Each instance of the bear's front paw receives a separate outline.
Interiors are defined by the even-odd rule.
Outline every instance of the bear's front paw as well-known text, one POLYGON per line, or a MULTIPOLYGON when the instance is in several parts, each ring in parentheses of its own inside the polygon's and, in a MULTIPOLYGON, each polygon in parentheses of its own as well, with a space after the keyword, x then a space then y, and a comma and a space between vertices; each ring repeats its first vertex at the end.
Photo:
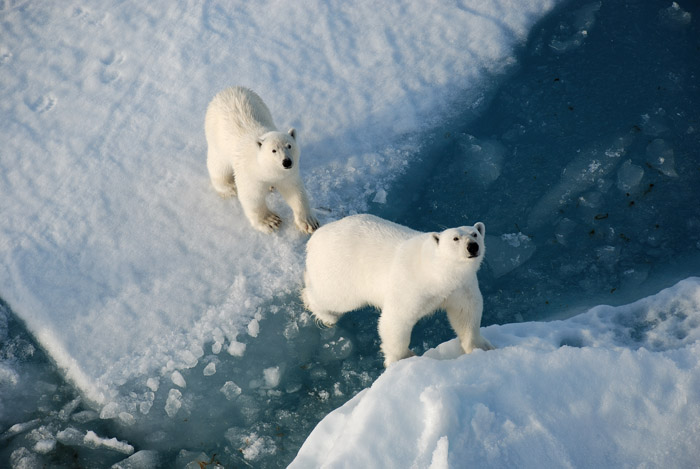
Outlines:
POLYGON ((404 352, 400 354, 385 354, 384 366, 387 368, 392 364, 400 360, 416 356, 414 352, 409 349, 404 352))
POLYGON ((482 336, 479 342, 478 340, 476 346, 480 349, 485 351, 494 350, 496 349, 496 347, 492 345, 489 341, 482 336))
POLYGON ((267 233, 271 233, 277 230, 282 222, 281 218, 276 214, 270 211, 266 216, 262 218, 258 224, 254 227, 263 232, 267 233))
POLYGON ((297 227, 301 232, 309 234, 313 233, 315 230, 319 228, 320 224, 316 218, 312 216, 309 216, 304 219, 295 220, 297 227))

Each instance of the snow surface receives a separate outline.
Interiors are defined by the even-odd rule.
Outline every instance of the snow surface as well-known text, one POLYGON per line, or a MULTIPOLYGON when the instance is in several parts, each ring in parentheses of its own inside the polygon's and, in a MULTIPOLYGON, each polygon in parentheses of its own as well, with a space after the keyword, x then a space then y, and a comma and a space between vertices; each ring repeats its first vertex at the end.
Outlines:
POLYGON ((378 7, 375 2, 256 2, 120 2, 114 5, 96 1, 8 3, 2 12, 2 94, 0 212, 0 293, 72 382, 97 406, 117 403, 121 411, 135 413, 148 379, 195 366, 212 343, 238 356, 243 354, 237 335, 255 331, 254 315, 266 300, 298 290, 305 238, 290 228, 290 214, 281 209, 287 224, 277 236, 262 236, 248 227, 236 202, 219 200, 210 188, 204 163, 203 114, 209 99, 222 88, 236 83, 254 88, 266 101, 279 125, 299 128, 302 150, 302 173, 319 214, 327 220, 366 208, 368 198, 381 190, 409 164, 414 143, 408 136, 438 123, 457 102, 473 103, 488 85, 485 81, 514 62, 514 48, 523 42, 531 26, 555 5, 555 0, 506 1, 431 3, 402 2, 378 7))
POLYGON ((483 334, 499 349, 462 356, 457 338, 427 352, 425 357, 405 359, 390 367, 375 383, 323 419, 305 442, 290 468, 343 468, 366 467, 400 468, 515 467, 521 468, 564 467, 697 467, 700 451, 700 280, 697 276, 633 304, 617 307, 599 306, 565 321, 495 325, 483 329, 483 334))
MULTIPOLYGON (((560 1, 404 2, 379 6, 370 2, 182 2, 32 2, 0 1, 0 397, 0 466, 199 467, 222 460, 227 467, 279 467, 291 460, 312 427, 326 414, 369 385, 382 372, 374 314, 360 311, 332 329, 318 330, 297 299, 306 236, 296 233, 284 204, 271 195, 286 223, 279 235, 264 236, 249 228, 236 201, 217 199, 206 174, 203 117, 208 100, 225 85, 250 85, 266 100, 278 125, 300 130, 303 176, 321 221, 369 210, 420 230, 481 220, 489 227, 489 256, 479 275, 486 302, 484 321, 491 324, 571 314, 576 303, 623 305, 700 271, 700 210, 690 202, 698 198, 698 7, 690 3, 573 0, 538 29, 530 29, 560 1), (466 184, 485 191, 485 197, 464 196, 466 184)), ((526 467, 543 460, 559 467, 588 465, 605 457, 622 465, 694 467, 698 457, 698 279, 692 278, 665 292, 629 306, 601 307, 566 321, 489 326, 485 332, 501 349, 458 358, 455 341, 390 369, 373 386, 321 423, 298 458, 334 464, 344 452, 335 442, 340 420, 357 431, 341 437, 354 444, 372 436, 368 454, 348 454, 348 461, 381 453, 410 467, 460 467, 465 460, 526 467), (360 408, 405 421, 405 439, 396 440, 394 430, 360 408), (318 454, 333 446, 337 455, 318 454)), ((419 353, 453 335, 439 314, 416 327, 413 348, 419 353)))

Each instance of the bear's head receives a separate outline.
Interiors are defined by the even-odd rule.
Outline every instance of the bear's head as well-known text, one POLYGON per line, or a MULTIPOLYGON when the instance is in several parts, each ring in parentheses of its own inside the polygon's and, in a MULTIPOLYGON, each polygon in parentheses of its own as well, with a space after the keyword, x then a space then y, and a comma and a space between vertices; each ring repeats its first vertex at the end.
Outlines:
POLYGON ((456 261, 460 263, 467 263, 478 269, 483 259, 485 252, 485 245, 484 241, 485 231, 485 225, 481 221, 472 226, 466 226, 448 229, 440 233, 432 233, 431 241, 434 243, 439 256, 447 261, 456 261))
POLYGON ((283 178, 291 171, 298 171, 298 167, 300 152, 296 139, 296 130, 293 128, 286 132, 282 132, 274 131, 266 133, 257 139, 258 151, 258 162, 261 168, 270 179, 279 179, 283 178))

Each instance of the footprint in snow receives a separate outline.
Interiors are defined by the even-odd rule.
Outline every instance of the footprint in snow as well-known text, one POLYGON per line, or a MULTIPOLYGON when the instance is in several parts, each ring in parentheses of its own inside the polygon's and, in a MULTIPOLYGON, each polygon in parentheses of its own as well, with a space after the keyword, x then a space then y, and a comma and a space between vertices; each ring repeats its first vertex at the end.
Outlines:
POLYGON ((33 112, 40 113, 44 113, 49 111, 53 109, 57 102, 56 98, 49 94, 48 95, 44 95, 34 100, 28 99, 30 98, 25 98, 25 103, 33 112))
POLYGON ((101 72, 101 81, 106 84, 114 81, 119 78, 120 74, 117 70, 113 69, 117 66, 122 63, 124 59, 123 55, 119 54, 114 51, 110 51, 104 56, 99 60, 104 66, 101 72))

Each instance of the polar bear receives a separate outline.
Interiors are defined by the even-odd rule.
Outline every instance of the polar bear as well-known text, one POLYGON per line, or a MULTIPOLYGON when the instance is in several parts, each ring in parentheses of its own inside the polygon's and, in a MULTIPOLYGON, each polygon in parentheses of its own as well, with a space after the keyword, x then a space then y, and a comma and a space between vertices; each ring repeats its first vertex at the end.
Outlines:
POLYGON ((205 133, 208 147, 207 166, 212 184, 218 193, 224 198, 237 195, 246 216, 253 227, 267 234, 278 229, 281 223, 280 217, 269 209, 265 199, 271 188, 277 189, 292 209, 297 228, 304 233, 312 233, 320 224, 311 212, 307 195, 300 177, 299 168, 300 151, 296 139, 296 132, 293 128, 286 132, 278 132, 269 110, 262 100, 255 92, 243 87, 230 87, 217 94, 207 108, 205 119, 205 133))
POLYGON ((411 331, 418 320, 438 309, 445 309, 450 323, 457 334, 464 352, 469 353, 475 348, 490 350, 494 348, 480 333, 483 300, 478 284, 477 273, 485 253, 484 237, 485 225, 480 222, 474 225, 448 229, 440 233, 422 233, 371 215, 350 216, 323 226, 312 235, 307 245, 306 268, 301 300, 323 325, 332 326, 343 313, 369 305, 380 309, 381 313, 378 326, 385 366, 412 355, 409 346, 411 331))

